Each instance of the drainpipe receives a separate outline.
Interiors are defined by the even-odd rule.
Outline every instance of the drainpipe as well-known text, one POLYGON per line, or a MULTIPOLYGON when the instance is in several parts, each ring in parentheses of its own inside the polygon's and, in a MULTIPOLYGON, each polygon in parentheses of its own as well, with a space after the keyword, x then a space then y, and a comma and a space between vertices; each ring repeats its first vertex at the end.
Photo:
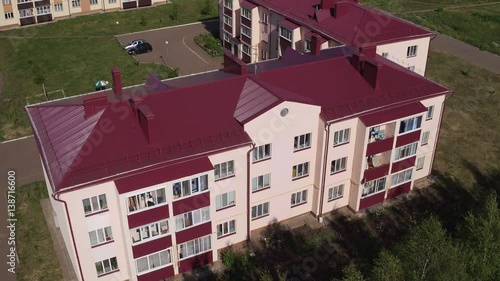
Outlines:
POLYGON ((255 147, 255 143, 252 142, 250 150, 247 153, 247 241, 250 241, 250 237, 251 231, 250 227, 251 215, 250 197, 251 193, 251 189, 250 166, 251 162, 250 159, 250 155, 253 150, 255 147))
POLYGON ((326 137, 324 153, 323 160, 323 165, 322 178, 320 196, 320 202, 319 211, 317 215, 317 219, 321 222, 323 221, 322 212, 323 214, 323 204, 325 192, 325 181, 327 165, 327 159, 329 147, 329 143, 330 127, 331 123, 328 123, 325 127, 326 137))
POLYGON ((85 280, 83 276, 82 268, 81 265, 77 248, 74 236, 74 234, 71 221, 68 210, 67 204, 68 203, 60 199, 59 198, 60 194, 58 193, 53 193, 52 195, 53 199, 64 204, 65 209, 67 218, 68 220, 73 245, 77 259, 78 267, 80 273, 81 279, 83 281, 85 280))

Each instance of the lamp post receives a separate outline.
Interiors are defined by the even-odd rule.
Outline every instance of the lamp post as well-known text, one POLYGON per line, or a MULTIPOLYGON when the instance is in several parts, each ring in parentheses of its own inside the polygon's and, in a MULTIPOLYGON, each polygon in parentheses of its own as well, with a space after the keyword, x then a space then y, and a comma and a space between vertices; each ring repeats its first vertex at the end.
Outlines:
POLYGON ((118 35, 117 33, 118 36, 120 32, 119 31, 119 21, 116 22, 116 23, 118 31, 118 35))
POLYGON ((168 43, 170 42, 166 41, 165 40, 166 48, 166 56, 167 66, 168 64, 168 43))

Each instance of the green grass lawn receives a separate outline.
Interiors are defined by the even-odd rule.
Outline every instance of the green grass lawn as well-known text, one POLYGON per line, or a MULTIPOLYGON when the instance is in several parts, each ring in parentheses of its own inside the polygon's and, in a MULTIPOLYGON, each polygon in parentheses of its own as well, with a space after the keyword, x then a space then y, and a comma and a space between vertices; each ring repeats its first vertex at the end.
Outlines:
MULTIPOLYGON (((26 105, 26 97, 32 97, 43 93, 40 81, 44 81, 47 91, 64 90, 66 96, 70 96, 95 91, 94 83, 99 80, 111 80, 110 68, 117 65, 121 70, 125 86, 143 83, 149 72, 156 72, 162 79, 177 75, 166 66, 155 64, 136 64, 135 59, 122 50, 120 45, 113 35, 181 24, 217 17, 217 8, 213 9, 211 14, 203 15, 201 11, 207 1, 201 0, 178 0, 178 18, 175 22, 170 16, 173 4, 141 9, 83 16, 48 24, 0 32, 0 71, 3 75, 4 85, 0 99, 0 140, 10 139, 31 134, 31 130, 23 107, 26 105)), ((210 1, 216 7, 215 0, 210 1)))
POLYGON ((45 184, 40 182, 37 182, 17 188, 16 193, 16 214, 17 218, 16 241, 20 262, 16 275, 18 281, 63 281, 62 273, 56 256, 51 238, 42 209, 40 202, 41 199, 48 198, 47 190, 45 184))
POLYGON ((218 37, 215 36, 211 34, 200 34, 194 38, 195 43, 208 53, 210 55, 213 57, 219 57, 223 56, 223 48, 221 42, 218 37))

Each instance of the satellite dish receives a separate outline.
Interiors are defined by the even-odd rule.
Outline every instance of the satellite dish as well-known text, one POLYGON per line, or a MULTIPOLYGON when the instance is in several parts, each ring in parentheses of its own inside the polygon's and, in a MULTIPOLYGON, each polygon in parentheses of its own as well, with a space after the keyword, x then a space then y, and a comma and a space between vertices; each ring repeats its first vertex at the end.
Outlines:
POLYGON ((380 166, 381 162, 381 157, 379 156, 373 156, 372 159, 372 163, 374 167, 376 167, 380 166))

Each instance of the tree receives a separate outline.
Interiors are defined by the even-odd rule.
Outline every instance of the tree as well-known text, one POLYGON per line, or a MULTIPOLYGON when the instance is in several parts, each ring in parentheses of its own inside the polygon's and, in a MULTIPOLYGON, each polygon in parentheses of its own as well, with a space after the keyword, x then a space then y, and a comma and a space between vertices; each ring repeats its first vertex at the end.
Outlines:
POLYGON ((375 264, 371 276, 372 276, 371 280, 376 281, 392 281, 396 280, 401 281, 405 280, 404 277, 403 266, 401 262, 398 258, 387 251, 383 250, 375 261, 375 264))
POLYGON ((365 281, 365 280, 362 274, 357 268, 354 263, 350 263, 348 266, 343 269, 343 279, 342 277, 341 281, 365 281))
POLYGON ((178 3, 176 1, 172 3, 172 8, 170 16, 171 19, 175 21, 178 19, 178 15, 179 11, 178 3))

